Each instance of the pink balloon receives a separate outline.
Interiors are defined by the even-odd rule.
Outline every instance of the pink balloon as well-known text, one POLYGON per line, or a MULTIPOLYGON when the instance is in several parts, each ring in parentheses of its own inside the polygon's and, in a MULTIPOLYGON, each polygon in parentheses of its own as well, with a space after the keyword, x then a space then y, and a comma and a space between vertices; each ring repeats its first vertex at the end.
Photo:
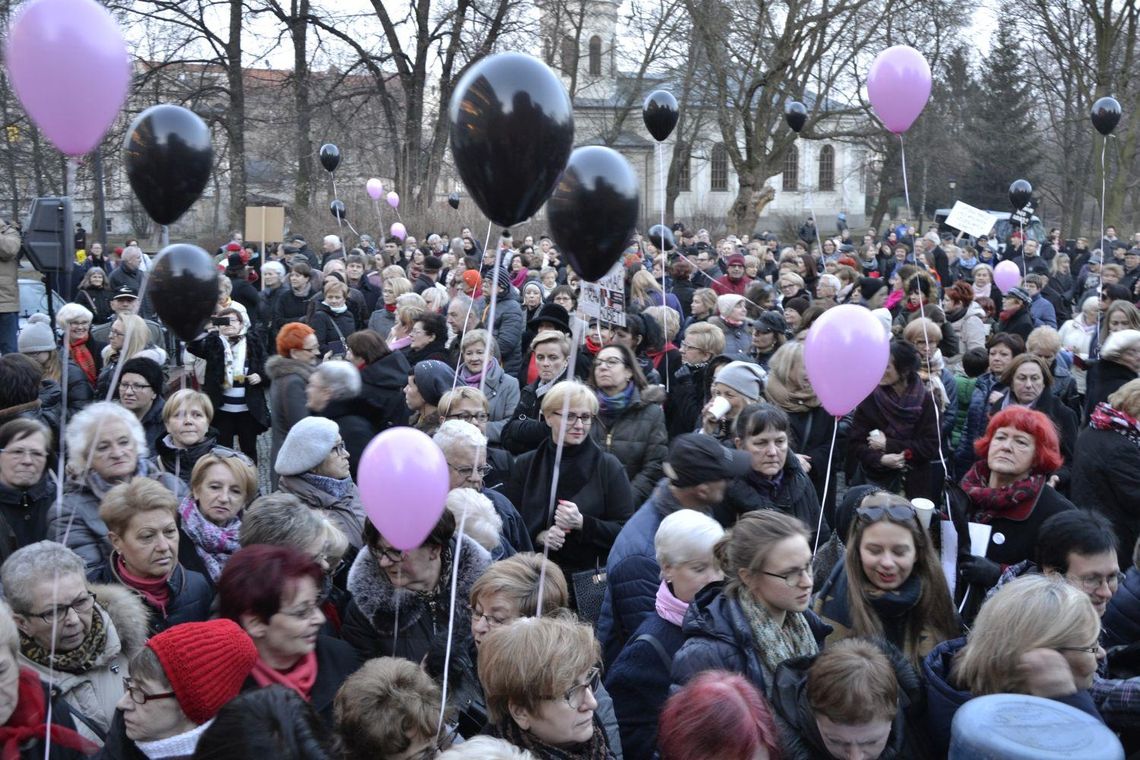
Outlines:
POLYGON ((843 305, 826 310, 812 326, 805 341, 804 356, 805 368, 810 382, 825 409, 834 416, 841 416, 850 412, 874 390, 881 380, 889 360, 889 336, 882 323, 866 308, 855 305, 843 305))
POLYGON ((406 238, 407 233, 405 225, 399 221, 391 225, 390 230, 390 236, 395 237, 402 241, 406 238))
POLYGON ((374 178, 370 178, 366 184, 366 191, 372 200, 378 200, 383 193, 383 186, 381 180, 374 178))
POLYGON ((400 199, 398 194, 394 191, 390 191, 386 197, 388 205, 389 205, 394 209, 398 207, 400 199))
POLYGON ((1001 261, 994 269, 994 282, 1003 293, 1008 291, 1014 287, 1020 285, 1022 278, 1022 273, 1016 264, 1012 261, 1001 261))
POLYGON ((119 26, 109 12, 95 0, 34 0, 22 8, 17 19, 11 25, 5 48, 6 66, 18 98, 33 121, 60 151, 71 156, 84 156, 96 147, 116 117, 125 101, 131 77, 130 59, 119 26))
POLYGON ((867 81, 868 96, 876 113, 889 131, 895 134, 902 134, 910 128, 923 110, 930 96, 932 79, 929 64, 920 52, 910 46, 898 45, 882 51, 876 58, 869 71, 867 81))
POLYGON ((396 427, 384 431, 375 437, 363 451, 358 472, 358 487, 366 514, 388 543, 399 550, 410 550, 419 547, 437 523, 443 511, 450 484, 447 463, 442 452, 425 433, 410 427, 396 427))

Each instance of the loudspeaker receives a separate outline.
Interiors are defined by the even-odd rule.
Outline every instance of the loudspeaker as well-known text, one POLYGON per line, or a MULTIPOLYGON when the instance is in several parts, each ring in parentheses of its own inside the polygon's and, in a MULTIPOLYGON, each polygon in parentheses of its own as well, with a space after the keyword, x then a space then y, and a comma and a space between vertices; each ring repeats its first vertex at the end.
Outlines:
POLYGON ((40 197, 32 200, 23 230, 23 251, 36 270, 45 273, 66 273, 71 271, 75 254, 73 234, 74 226, 70 197, 40 197))

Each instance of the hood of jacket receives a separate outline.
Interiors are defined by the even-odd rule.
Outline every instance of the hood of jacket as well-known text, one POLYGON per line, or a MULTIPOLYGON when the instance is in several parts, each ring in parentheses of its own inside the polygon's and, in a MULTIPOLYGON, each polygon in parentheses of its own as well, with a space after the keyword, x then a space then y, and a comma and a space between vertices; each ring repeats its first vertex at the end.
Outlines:
MULTIPOLYGON (((394 587, 389 580, 386 573, 379 565, 371 551, 363 549, 357 555, 348 573, 346 587, 358 607, 371 622, 379 615, 390 616, 401 615, 401 629, 426 613, 434 600, 441 600, 443 608, 447 610, 450 593, 450 569, 445 568, 449 574, 441 577, 436 590, 430 593, 420 593, 394 587)), ((468 598, 472 586, 491 563, 490 553, 465 534, 458 562, 458 576, 456 593, 457 605, 468 598)), ((453 538, 450 547, 453 557, 457 540, 453 538)))
POLYGON ((942 736, 944 741, 948 741, 952 721, 957 709, 971 699, 974 695, 953 685, 949 680, 953 659, 966 643, 965 637, 940 643, 932 650, 922 662, 922 676, 926 685, 927 712, 931 736, 937 739, 942 736))
POLYGON ((400 390, 407 384, 412 368, 403 352, 395 351, 382 358, 363 367, 360 371, 362 383, 386 390, 400 390))
POLYGON ((296 375, 306 382, 316 367, 291 358, 276 355, 267 359, 265 363, 265 370, 271 381, 275 382, 289 375, 296 375))
MULTIPOLYGON (((777 669, 770 695, 770 701, 777 719, 791 728, 781 733, 788 760, 809 760, 813 758, 829 757, 808 700, 806 687, 808 671, 817 656, 799 657, 785 661, 777 669)), ((873 641, 875 645, 887 656, 893 667, 899 687, 899 705, 886 746, 880 756, 881 760, 910 757, 906 741, 908 737, 907 714, 921 715, 925 702, 922 679, 896 648, 883 641, 873 641)))

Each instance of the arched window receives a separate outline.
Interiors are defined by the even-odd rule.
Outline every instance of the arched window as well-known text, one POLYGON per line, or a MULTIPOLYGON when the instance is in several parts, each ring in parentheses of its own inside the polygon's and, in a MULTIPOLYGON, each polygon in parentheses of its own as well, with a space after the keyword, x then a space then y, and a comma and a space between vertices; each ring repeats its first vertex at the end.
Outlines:
POLYGON ((799 172, 798 149, 793 145, 788 151, 785 157, 782 179, 782 189, 786 191, 798 191, 798 176, 799 172))
POLYGON ((723 144, 717 143, 712 146, 710 162, 710 191, 717 192, 724 192, 728 190, 728 159, 726 150, 723 144))
POLYGON ((835 185, 835 152, 833 146, 826 145, 821 148, 819 155, 818 180, 818 185, 819 191, 824 192, 834 191, 835 185))
POLYGON ((589 42, 589 74, 592 76, 601 76, 602 72, 602 44, 600 36, 594 35, 589 42))
POLYGON ((577 66, 577 51, 576 44, 573 38, 569 37, 564 37, 562 41, 561 56, 561 66, 564 73, 568 75, 573 75, 577 66))

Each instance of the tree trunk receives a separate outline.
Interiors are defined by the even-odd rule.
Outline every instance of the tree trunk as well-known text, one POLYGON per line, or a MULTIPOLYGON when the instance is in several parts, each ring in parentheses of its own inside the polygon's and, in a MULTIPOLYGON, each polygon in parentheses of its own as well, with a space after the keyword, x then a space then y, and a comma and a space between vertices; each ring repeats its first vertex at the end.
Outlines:
POLYGON ((33 166, 35 195, 38 197, 44 195, 44 184, 43 179, 44 173, 43 162, 42 143, 38 129, 29 124, 28 132, 30 133, 32 142, 33 166))
POLYGON ((105 206, 103 152, 101 144, 93 152, 91 158, 93 193, 93 209, 92 228, 89 236, 106 248, 106 225, 105 221, 106 213, 105 206))
POLYGON ((755 229, 761 212, 775 197, 775 189, 766 181, 767 175, 762 167, 759 171, 746 172, 739 174, 739 188, 735 199, 727 214, 727 219, 730 223, 730 232, 749 236, 755 229))
POLYGON ((241 0, 231 0, 229 38, 226 45, 226 58, 230 105, 227 126, 230 148, 230 209, 228 222, 231 227, 239 229, 244 227, 245 208, 247 204, 247 176, 245 162, 244 136, 245 128, 245 104, 242 62, 242 36, 243 4, 241 0))
POLYGON ((307 35, 309 7, 309 0, 293 0, 292 17, 289 22, 294 51, 294 106, 296 122, 296 151, 297 167, 295 176, 294 207, 298 209, 308 209, 311 203, 314 166, 313 159, 314 147, 311 135, 310 80, 307 52, 307 35))

